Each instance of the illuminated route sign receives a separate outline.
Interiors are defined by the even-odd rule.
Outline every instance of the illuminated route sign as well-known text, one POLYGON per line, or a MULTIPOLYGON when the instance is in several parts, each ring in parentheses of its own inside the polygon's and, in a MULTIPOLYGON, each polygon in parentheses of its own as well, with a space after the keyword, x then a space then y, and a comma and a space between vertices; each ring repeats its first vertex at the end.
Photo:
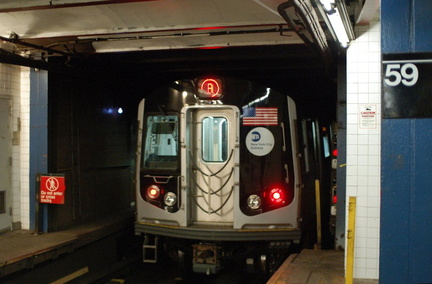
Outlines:
POLYGON ((40 197, 39 199, 40 203, 59 204, 64 204, 65 182, 64 176, 42 175, 40 177, 40 197))
POLYGON ((384 54, 382 65, 382 114, 383 118, 428 118, 432 117, 432 53, 412 53, 408 54, 384 54))
POLYGON ((217 78, 202 78, 198 80, 198 95, 200 99, 207 100, 211 100, 220 99, 222 96, 222 80, 217 78))

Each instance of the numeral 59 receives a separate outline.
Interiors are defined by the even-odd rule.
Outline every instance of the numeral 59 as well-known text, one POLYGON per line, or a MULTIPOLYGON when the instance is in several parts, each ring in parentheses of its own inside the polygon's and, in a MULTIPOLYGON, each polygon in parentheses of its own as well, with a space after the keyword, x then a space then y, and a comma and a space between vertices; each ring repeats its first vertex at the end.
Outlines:
POLYGON ((384 81, 388 85, 393 87, 397 86, 401 83, 406 86, 410 87, 415 85, 418 80, 419 74, 418 69, 415 64, 410 63, 406 63, 401 66, 401 64, 389 64, 386 66, 385 77, 386 77, 384 81))

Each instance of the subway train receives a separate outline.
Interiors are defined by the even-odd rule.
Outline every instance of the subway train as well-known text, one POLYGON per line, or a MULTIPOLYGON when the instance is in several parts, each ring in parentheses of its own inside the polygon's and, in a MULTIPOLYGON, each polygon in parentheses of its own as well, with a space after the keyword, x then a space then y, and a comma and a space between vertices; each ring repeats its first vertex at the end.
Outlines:
POLYGON ((331 119, 301 118, 298 125, 301 157, 302 195, 301 205, 302 211, 301 221, 302 241, 302 248, 329 249, 335 249, 336 210, 337 196, 337 160, 338 156, 337 139, 337 124, 331 119))
POLYGON ((136 215, 135 231, 137 235, 143 235, 143 262, 155 262, 167 255, 178 261, 180 270, 214 275, 234 261, 243 263, 246 270, 270 275, 286 257, 291 247, 299 244, 301 239, 302 201, 301 159, 297 118, 295 101, 273 89, 245 80, 213 76, 174 81, 157 88, 140 102, 138 110, 138 136, 136 158, 136 215))

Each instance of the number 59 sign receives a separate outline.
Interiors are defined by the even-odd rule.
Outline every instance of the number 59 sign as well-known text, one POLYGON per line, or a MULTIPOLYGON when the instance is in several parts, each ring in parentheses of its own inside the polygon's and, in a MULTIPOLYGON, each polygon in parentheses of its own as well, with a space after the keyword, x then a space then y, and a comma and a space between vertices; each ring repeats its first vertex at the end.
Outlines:
POLYGON ((382 109, 383 118, 411 118, 432 117, 432 54, 418 53, 412 54, 383 54, 382 77, 383 86, 382 109))
POLYGON ((418 69, 415 64, 411 63, 399 64, 400 63, 393 64, 386 64, 385 79, 385 83, 389 86, 393 87, 397 86, 402 83, 404 85, 409 87, 413 86, 417 83, 419 76, 418 69))

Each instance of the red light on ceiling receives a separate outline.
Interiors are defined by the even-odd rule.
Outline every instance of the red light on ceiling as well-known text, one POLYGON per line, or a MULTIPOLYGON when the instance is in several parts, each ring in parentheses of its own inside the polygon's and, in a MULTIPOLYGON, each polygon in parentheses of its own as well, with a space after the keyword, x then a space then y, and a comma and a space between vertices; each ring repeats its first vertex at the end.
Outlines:
POLYGON ((217 27, 217 26, 215 27, 203 27, 193 29, 195 30, 208 30, 223 29, 227 27, 222 26, 217 27))
POLYGON ((222 83, 221 79, 213 78, 204 78, 199 80, 198 81, 198 95, 200 99, 218 99, 222 96, 221 92, 222 88, 222 83))
POLYGON ((270 200, 274 203, 278 203, 276 204, 283 203, 285 201, 284 198, 284 194, 283 190, 282 190, 278 188, 275 188, 270 191, 270 200))
POLYGON ((205 47, 201 47, 197 49, 206 50, 221 49, 225 48, 225 46, 209 46, 205 47))

